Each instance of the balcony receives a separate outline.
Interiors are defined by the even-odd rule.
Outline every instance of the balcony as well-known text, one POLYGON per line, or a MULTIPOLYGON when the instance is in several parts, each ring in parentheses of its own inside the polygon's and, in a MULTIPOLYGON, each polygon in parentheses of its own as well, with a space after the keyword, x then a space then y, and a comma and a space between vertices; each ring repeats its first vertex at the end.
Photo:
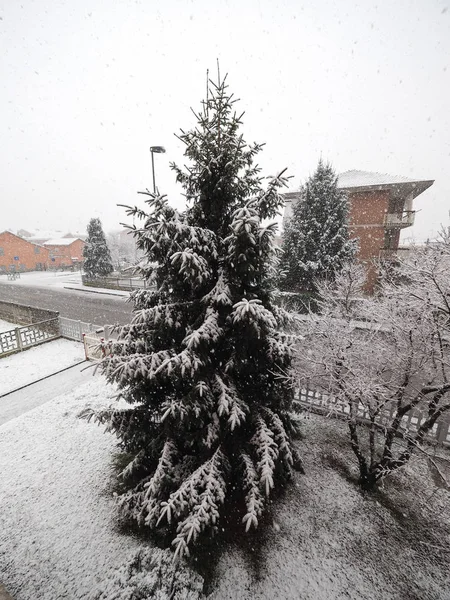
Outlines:
POLYGON ((384 248, 380 249, 379 259, 386 261, 393 261, 408 257, 408 253, 412 250, 408 247, 400 247, 396 249, 384 248))
POLYGON ((414 224, 415 216, 415 211, 401 211, 403 212, 389 213, 386 214, 384 220, 384 226, 387 228, 403 228, 412 226, 414 224))

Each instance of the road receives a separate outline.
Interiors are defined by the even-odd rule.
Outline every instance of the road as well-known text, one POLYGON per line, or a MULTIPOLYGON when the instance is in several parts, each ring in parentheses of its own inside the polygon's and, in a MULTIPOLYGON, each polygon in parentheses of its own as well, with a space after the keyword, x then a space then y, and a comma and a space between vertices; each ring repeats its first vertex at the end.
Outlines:
POLYGON ((23 285, 17 286, 0 282, 0 300, 52 310, 59 311, 61 316, 82 321, 101 325, 118 323, 123 325, 129 322, 132 311, 132 304, 126 302, 124 297, 100 294, 62 288, 49 288, 23 285))

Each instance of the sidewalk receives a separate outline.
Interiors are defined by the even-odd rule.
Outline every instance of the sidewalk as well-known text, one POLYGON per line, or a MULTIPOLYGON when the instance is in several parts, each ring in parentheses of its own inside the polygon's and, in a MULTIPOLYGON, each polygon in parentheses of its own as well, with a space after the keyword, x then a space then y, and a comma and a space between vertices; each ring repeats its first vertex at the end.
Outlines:
POLYGON ((130 292, 126 291, 115 290, 104 288, 94 288, 76 284, 72 284, 69 286, 64 285, 64 289, 66 289, 98 294, 114 296, 129 297, 130 292))
POLYGON ((0 359, 0 408, 2 404, 2 397, 54 374, 64 369, 75 365, 86 359, 83 345, 77 341, 65 339, 60 337, 29 348, 22 352, 18 352, 7 355, 3 355, 0 359))
MULTIPOLYGON (((0 403, 0 426, 5 423, 65 393, 76 390, 80 386, 87 382, 93 377, 94 369, 89 362, 85 361, 80 364, 75 365, 35 383, 33 383, 24 388, 12 392, 1 398, 0 403)), ((3 599, 0 593, 0 600, 4 600, 3 599)))

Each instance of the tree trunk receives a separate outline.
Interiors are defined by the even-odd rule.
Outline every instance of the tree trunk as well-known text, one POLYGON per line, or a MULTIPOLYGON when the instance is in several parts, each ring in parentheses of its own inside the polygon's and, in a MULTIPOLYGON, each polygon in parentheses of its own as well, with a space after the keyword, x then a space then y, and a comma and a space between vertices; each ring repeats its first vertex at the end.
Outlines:
POLYGON ((361 488, 365 491, 373 491, 376 489, 378 480, 376 471, 371 469, 364 472, 360 472, 360 476, 358 482, 361 488))

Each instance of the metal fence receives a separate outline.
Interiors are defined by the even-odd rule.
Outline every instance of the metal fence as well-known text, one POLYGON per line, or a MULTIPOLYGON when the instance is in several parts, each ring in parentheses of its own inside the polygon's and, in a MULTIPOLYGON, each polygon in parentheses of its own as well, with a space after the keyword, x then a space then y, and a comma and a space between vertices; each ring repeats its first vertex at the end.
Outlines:
POLYGON ((59 317, 60 332, 61 336, 70 339, 81 342, 83 342, 83 334, 85 334, 97 331, 103 331, 104 328, 94 324, 66 318, 64 317, 59 317))
POLYGON ((82 280, 83 284, 87 286, 99 288, 116 289, 127 291, 131 291, 137 289, 154 289, 155 287, 153 284, 149 285, 146 280, 137 278, 128 277, 113 277, 93 278, 83 275, 82 280))
MULTIPOLYGON (((329 416, 334 415, 345 419, 349 414, 350 408, 347 403, 339 401, 333 396, 308 388, 299 387, 296 391, 295 397, 297 402, 302 406, 315 412, 329 416)), ((450 423, 440 419, 427 434, 426 439, 431 442, 435 442, 446 445, 450 445, 450 423)), ((427 416, 418 409, 414 409, 402 418, 401 425, 403 432, 416 432, 427 416)), ((384 426, 391 422, 396 410, 396 406, 392 405, 382 412, 376 421, 380 425, 384 426)), ((361 423, 370 424, 369 414, 366 408, 360 403, 357 413, 357 420, 361 423)))
POLYGON ((0 333, 0 357, 11 353, 18 352, 28 348, 56 338, 60 336, 58 318, 54 318, 16 328, 0 333))
POLYGON ((96 348, 103 340, 107 341, 116 338, 116 333, 111 326, 102 326, 77 320, 69 319, 64 317, 60 317, 42 321, 24 326, 19 327, 0 333, 0 357, 13 353, 18 352, 47 341, 60 337, 84 343, 86 359, 98 359, 103 357, 105 353, 100 353, 96 348))
POLYGON ((101 326, 94 324, 66 318, 60 316, 60 328, 61 336, 73 340, 82 342, 84 345, 85 355, 87 360, 99 360, 107 354, 106 348, 102 348, 102 342, 107 341, 116 337, 116 332, 112 330, 112 326, 101 326))
POLYGON ((85 353, 86 360, 91 360, 98 361, 105 357, 109 353, 108 348, 104 343, 106 340, 98 334, 93 333, 91 334, 83 334, 83 341, 85 353))
POLYGON ((61 336, 73 340, 83 342, 83 334, 90 334, 102 337, 107 340, 118 337, 113 330, 113 326, 104 325, 104 326, 67 318, 63 317, 59 318, 61 336))

